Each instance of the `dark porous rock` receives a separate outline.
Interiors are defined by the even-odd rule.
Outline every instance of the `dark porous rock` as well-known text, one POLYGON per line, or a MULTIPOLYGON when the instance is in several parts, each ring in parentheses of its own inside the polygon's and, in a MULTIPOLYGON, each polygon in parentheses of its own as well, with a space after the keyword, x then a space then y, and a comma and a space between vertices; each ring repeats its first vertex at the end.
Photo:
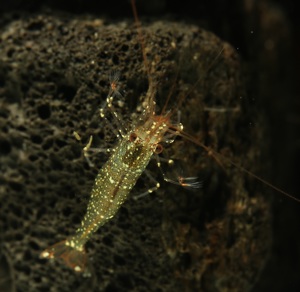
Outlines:
POLYGON ((248 126, 256 113, 245 93, 239 59, 234 49, 211 33, 195 26, 177 22, 150 21, 143 23, 141 40, 132 20, 115 23, 87 16, 74 16, 66 14, 54 17, 50 13, 20 17, 2 27, 0 33, 0 151, 1 171, 0 178, 1 266, 5 266, 5 291, 31 291, 248 291, 255 283, 267 258, 271 240, 268 196, 257 185, 214 150, 255 172, 260 170, 259 160, 264 132, 262 128, 252 128, 248 126), (99 117, 99 109, 103 106, 109 90, 109 75, 116 70, 120 72, 120 95, 114 104, 115 109, 125 125, 129 125, 137 116, 141 107, 141 98, 147 91, 149 73, 157 85, 157 113, 161 111, 170 94, 167 108, 174 111, 174 123, 178 114, 186 132, 212 149, 210 153, 182 136, 170 145, 164 145, 163 157, 175 159, 174 169, 162 162, 163 170, 168 177, 174 178, 174 172, 190 177, 195 176, 203 181, 203 187, 192 191, 164 182, 154 160, 149 166, 150 175, 162 183, 159 191, 138 200, 131 199, 153 186, 153 182, 142 176, 126 202, 113 219, 99 230, 86 245, 91 276, 86 278, 64 266, 60 261, 51 261, 39 258, 40 253, 47 247, 74 233, 85 213, 94 178, 109 155, 102 152, 90 157, 95 167, 90 167, 82 154, 82 148, 93 134, 93 146, 105 150, 115 145, 118 128, 107 109, 108 123, 99 117), (142 43, 148 62, 147 70, 141 52, 142 43), (74 130, 82 137, 82 146, 73 136, 74 130))

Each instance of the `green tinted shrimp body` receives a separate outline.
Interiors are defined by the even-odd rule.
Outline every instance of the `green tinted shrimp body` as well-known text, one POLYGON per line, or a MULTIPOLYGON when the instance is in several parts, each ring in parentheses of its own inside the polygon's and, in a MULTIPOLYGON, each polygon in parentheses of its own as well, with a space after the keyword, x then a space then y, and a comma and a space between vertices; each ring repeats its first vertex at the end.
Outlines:
POLYGON ((134 135, 133 132, 122 139, 114 149, 110 158, 100 170, 95 180, 94 186, 92 190, 85 217, 81 223, 81 227, 75 232, 77 233, 66 242, 68 244, 80 250, 89 239, 91 234, 113 217, 121 205, 123 204, 129 193, 146 167, 156 147, 155 145, 147 143, 134 135), (135 141, 132 141, 134 137, 135 141))
POLYGON ((141 116, 137 121, 138 126, 133 126, 131 130, 127 133, 122 135, 116 147, 112 150, 112 154, 109 159, 100 170, 95 180, 88 205, 86 214, 75 234, 67 239, 52 246, 41 253, 41 258, 62 258, 65 264, 77 272, 81 272, 85 270, 87 260, 84 245, 95 231, 113 217, 121 205, 123 204, 129 193, 148 164, 153 153, 157 152, 157 149, 161 150, 160 142, 170 127, 169 120, 169 114, 161 115, 155 115, 154 109, 155 103, 151 97, 147 107, 141 116))

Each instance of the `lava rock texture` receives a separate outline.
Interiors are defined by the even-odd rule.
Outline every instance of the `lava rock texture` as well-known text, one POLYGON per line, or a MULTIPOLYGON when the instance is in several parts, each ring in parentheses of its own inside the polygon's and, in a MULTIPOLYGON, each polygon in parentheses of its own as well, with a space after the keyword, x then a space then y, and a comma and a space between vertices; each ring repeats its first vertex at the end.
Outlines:
MULTIPOLYGON (((58 261, 40 260, 39 255, 43 249, 65 238, 76 230, 85 212, 91 188, 98 169, 107 160, 107 154, 101 153, 90 157, 96 167, 90 167, 82 155, 82 149, 90 135, 94 136, 93 146, 103 149, 112 148, 117 140, 111 127, 118 129, 112 120, 110 125, 99 118, 99 111, 108 93, 110 71, 121 72, 120 89, 122 96, 114 105, 126 124, 137 116, 142 95, 147 91, 149 70, 158 84, 157 105, 159 112, 171 91, 168 108, 178 108, 185 131, 216 151, 254 171, 258 171, 263 129, 248 127, 255 114, 246 95, 238 57, 234 49, 211 33, 197 27, 178 22, 148 21, 143 23, 142 32, 149 65, 148 72, 145 68, 141 52, 141 42, 131 19, 116 23, 89 16, 43 13, 44 14, 15 15, 14 20, 2 25, 0 33, 0 157, 1 161, 0 190, 1 201, 0 210, 3 281, 3 291, 164 291, 247 291, 253 286, 266 260, 270 246, 270 220, 268 199, 254 183, 220 156, 210 155, 199 146, 180 137, 164 151, 163 157, 175 159, 175 170, 183 169, 183 176, 197 176, 203 180, 203 188, 191 191, 165 183, 158 192, 135 201, 131 197, 142 193, 154 184, 146 178, 141 178, 127 201, 112 220, 97 232, 87 246, 92 277, 84 278, 65 267, 58 261), (73 130, 82 136, 82 145, 73 138, 73 130)), ((149 168, 155 179, 162 181, 155 164, 151 162, 149 168)), ((163 165, 166 174, 172 176, 173 169, 163 165)))

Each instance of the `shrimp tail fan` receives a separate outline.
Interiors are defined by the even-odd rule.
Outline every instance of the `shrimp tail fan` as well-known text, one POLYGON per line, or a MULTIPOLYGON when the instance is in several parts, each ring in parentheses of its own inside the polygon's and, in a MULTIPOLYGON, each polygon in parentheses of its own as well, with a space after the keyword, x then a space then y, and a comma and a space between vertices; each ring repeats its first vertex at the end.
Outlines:
POLYGON ((69 245, 67 240, 66 240, 59 242, 51 246, 45 250, 40 254, 40 258, 57 259, 61 259, 64 263, 67 266, 76 272, 80 273, 81 272, 85 271, 86 266, 87 262, 87 257, 86 253, 84 249, 76 249, 76 248, 69 245))

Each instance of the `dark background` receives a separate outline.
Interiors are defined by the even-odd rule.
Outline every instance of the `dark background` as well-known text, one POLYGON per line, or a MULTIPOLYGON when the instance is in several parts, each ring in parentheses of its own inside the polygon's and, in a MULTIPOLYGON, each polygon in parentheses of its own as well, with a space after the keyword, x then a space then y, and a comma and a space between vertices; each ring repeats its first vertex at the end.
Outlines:
MULTIPOLYGON (((140 17, 154 17, 159 19, 168 18, 196 24, 210 30, 230 43, 238 50, 248 71, 252 85, 250 94, 257 103, 257 110, 262 112, 266 118, 271 139, 269 154, 270 160, 265 162, 270 165, 273 173, 270 180, 287 192, 300 198, 298 167, 300 160, 300 101, 299 97, 300 89, 299 71, 300 67, 299 19, 295 0, 252 1, 228 0, 197 1, 193 0, 177 1, 167 0, 163 1, 153 0, 151 1, 138 1, 137 7, 140 17), (274 50, 266 51, 266 43, 269 39, 274 40, 274 50)), ((274 244, 271 258, 254 291, 300 291, 299 263, 300 255, 300 214, 300 204, 274 191, 274 208, 273 212, 274 226, 274 244)), ((79 14, 93 14, 114 19, 119 18, 133 18, 130 3, 126 0, 94 1, 75 0, 71 2, 62 0, 14 0, 8 1, 0 0, 0 25, 4 25, 10 19, 6 17, 8 12, 20 11, 35 12, 43 10, 56 10, 79 14)), ((261 126, 253 121, 254 126, 261 126)))

